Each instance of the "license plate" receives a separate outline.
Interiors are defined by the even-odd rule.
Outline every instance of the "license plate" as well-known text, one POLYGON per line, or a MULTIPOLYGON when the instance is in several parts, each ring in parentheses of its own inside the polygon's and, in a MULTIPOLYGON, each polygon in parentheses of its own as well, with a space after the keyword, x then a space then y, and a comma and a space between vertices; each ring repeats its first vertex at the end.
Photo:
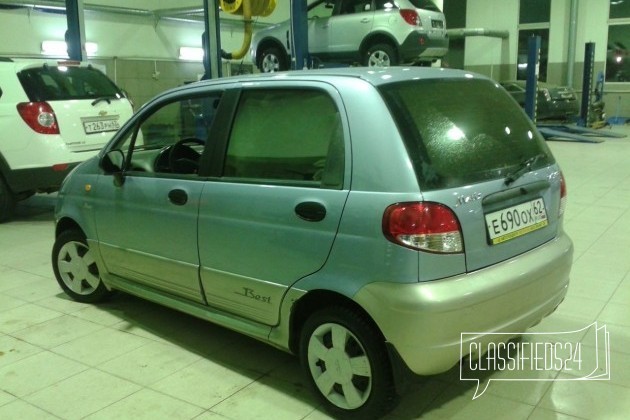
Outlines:
POLYGON ((443 21, 439 20, 433 20, 431 21, 432 25, 432 28, 443 28, 444 24, 443 25, 443 21))
POLYGON ((493 245, 507 241, 547 226, 548 222, 543 198, 539 198, 534 200, 511 207, 490 213, 485 215, 486 223, 490 241, 493 245))
POLYGON ((90 134, 102 132, 115 131, 119 129, 120 125, 117 116, 116 119, 105 119, 89 121, 83 121, 84 130, 86 134, 90 134))

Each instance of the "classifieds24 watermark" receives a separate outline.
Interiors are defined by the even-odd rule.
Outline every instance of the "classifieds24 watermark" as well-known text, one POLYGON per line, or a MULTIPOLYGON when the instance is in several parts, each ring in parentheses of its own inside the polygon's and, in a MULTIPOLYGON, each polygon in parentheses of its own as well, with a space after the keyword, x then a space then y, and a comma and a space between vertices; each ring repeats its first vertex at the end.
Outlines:
POLYGON ((595 322, 581 329, 567 332, 529 333, 498 333, 466 332, 461 334, 460 349, 460 381, 476 381, 477 385, 473 399, 482 396, 492 381, 549 381, 572 380, 610 380, 610 340, 609 333, 605 325, 600 326, 595 322), (492 377, 490 373, 499 371, 506 372, 498 377, 492 377), (503 339, 509 336, 519 336, 518 340, 507 341, 503 339), (558 372, 568 373, 559 379, 558 372))

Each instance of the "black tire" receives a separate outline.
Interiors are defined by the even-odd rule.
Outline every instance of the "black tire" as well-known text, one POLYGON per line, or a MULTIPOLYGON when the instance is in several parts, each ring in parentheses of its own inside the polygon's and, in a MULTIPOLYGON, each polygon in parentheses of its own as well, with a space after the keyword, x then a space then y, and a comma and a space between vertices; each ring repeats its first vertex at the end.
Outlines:
POLYGON ((396 396, 391 366, 382 336, 366 318, 356 311, 343 307, 333 307, 316 312, 309 317, 302 328, 300 340, 300 360, 314 390, 320 397, 329 411, 334 415, 344 418, 378 418, 393 408, 396 401, 396 396))
POLYGON ((13 214, 15 207, 16 202, 16 198, 14 194, 10 189, 0 174, 0 223, 5 221, 9 219, 13 214))
POLYGON ((61 288, 74 300, 85 303, 94 303, 105 300, 112 294, 105 286, 100 277, 97 265, 91 253, 84 235, 79 230, 69 230, 60 234, 55 241, 52 253, 52 263, 55 276, 61 288))
POLYGON ((398 65, 398 60, 396 50, 391 45, 384 43, 380 43, 372 46, 367 50, 364 56, 363 65, 369 67, 386 67, 398 65))
POLYGON ((273 46, 261 50, 260 56, 258 60, 258 66, 260 71, 264 73, 269 73, 279 71, 283 71, 288 70, 288 59, 285 53, 278 48, 273 46))

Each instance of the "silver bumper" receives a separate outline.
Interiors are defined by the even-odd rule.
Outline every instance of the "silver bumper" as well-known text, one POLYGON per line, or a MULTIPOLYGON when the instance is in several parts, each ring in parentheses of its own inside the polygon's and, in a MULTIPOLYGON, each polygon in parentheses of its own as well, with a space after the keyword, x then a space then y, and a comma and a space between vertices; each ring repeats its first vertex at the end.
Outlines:
POLYGON ((553 312, 563 299, 567 291, 573 251, 573 246, 569 237, 562 233, 557 238, 531 251, 495 265, 470 273, 440 280, 413 284, 400 284, 380 282, 367 285, 358 292, 354 299, 370 314, 382 331, 386 339, 398 352, 402 359, 413 372, 420 375, 437 374, 448 370, 458 363, 460 358, 468 355, 461 353, 460 348, 469 349, 468 343, 460 347, 461 333, 479 333, 466 336, 478 343, 505 341, 539 322, 543 318, 553 312), (490 335, 486 333, 505 333, 505 335, 490 335))

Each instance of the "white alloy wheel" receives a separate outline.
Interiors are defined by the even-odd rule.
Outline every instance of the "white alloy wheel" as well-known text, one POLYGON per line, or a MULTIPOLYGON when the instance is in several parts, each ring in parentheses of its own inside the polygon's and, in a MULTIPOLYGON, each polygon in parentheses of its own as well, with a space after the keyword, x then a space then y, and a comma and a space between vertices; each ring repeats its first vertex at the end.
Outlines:
POLYGON ((365 404, 371 393, 372 381, 372 374, 369 361, 363 346, 354 334, 343 326, 332 323, 327 323, 319 326, 312 334, 308 344, 308 364, 316 386, 324 397, 337 407, 348 410, 359 408, 365 404))

